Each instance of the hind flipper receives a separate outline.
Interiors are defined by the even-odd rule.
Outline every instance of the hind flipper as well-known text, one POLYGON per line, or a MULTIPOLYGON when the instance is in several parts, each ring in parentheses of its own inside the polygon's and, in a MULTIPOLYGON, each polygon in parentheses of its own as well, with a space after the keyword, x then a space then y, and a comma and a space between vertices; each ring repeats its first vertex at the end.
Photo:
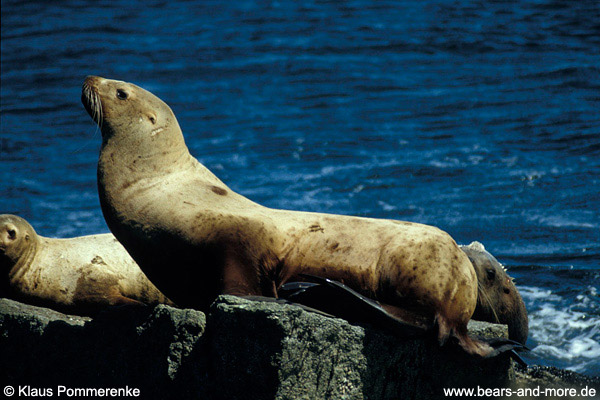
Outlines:
POLYGON ((479 356, 483 358, 490 358, 499 355, 495 351, 493 347, 486 343, 480 340, 472 338, 466 334, 455 334, 459 345, 469 354, 479 356))
POLYGON ((482 338, 478 337, 477 339, 490 345, 493 349, 493 351, 483 358, 492 358, 505 353, 509 353, 509 356, 522 366, 527 366, 527 363, 518 355, 517 351, 529 350, 528 348, 519 342, 514 341, 510 339, 502 338, 482 338))
POLYGON ((526 364, 516 352, 516 350, 528 349, 523 344, 506 338, 493 338, 473 337, 469 336, 466 328, 462 330, 450 326, 446 318, 438 314, 436 317, 436 323, 438 327, 438 341, 442 346, 451 335, 456 339, 460 347, 469 354, 477 356, 486 359, 492 358, 508 352, 513 359, 522 365, 526 364))
POLYGON ((451 325, 446 317, 438 313, 435 318, 435 323, 438 329, 438 341, 440 346, 444 346, 450 337, 455 338, 462 349, 469 354, 479 356, 486 359, 494 350, 490 345, 480 340, 471 338, 468 334, 466 326, 460 327, 451 325))
POLYGON ((510 350, 510 354, 509 354, 514 361, 518 363, 521 367, 527 368, 528 366, 528 365, 520 356, 516 351, 516 350, 512 349, 514 350, 510 350))

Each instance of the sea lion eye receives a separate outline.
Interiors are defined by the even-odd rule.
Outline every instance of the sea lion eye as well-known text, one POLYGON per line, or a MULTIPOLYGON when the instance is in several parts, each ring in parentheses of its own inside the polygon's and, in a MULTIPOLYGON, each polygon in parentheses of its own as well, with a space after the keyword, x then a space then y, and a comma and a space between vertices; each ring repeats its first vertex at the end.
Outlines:
POLYGON ((121 99, 122 100, 126 100, 128 97, 128 93, 121 89, 117 89, 117 98, 121 99))
POLYGON ((495 277, 495 270, 491 268, 486 270, 487 276, 489 280, 493 280, 495 277))
POLYGON ((8 230, 7 231, 7 232, 9 236, 10 239, 15 239, 16 237, 16 231, 14 229, 10 229, 8 230))

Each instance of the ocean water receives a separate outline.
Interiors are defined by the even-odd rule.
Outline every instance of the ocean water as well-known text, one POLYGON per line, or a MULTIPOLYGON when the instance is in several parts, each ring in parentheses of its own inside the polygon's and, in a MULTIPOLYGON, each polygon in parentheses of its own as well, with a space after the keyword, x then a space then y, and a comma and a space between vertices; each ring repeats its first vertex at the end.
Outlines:
POLYGON ((527 361, 600 376, 600 23, 600 7, 597 1, 352 1, 84 1, 66 0, 60 2, 1 0, 1 44, 0 213, 15 213, 29 220, 40 234, 61 238, 107 231, 98 203, 95 171, 101 135, 79 102, 81 84, 88 74, 133 82, 157 94, 174 109, 192 153, 237 192, 270 207, 406 220, 435 225, 447 231, 461 244, 477 240, 507 266, 525 300, 530 319, 527 361))

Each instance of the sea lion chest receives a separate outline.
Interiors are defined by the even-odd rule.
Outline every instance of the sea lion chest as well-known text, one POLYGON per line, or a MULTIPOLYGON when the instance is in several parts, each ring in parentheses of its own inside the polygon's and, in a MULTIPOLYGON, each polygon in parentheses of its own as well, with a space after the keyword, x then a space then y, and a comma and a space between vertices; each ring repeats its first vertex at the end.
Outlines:
POLYGON ((146 177, 134 181, 123 178, 117 185, 110 181, 99 181, 102 207, 109 228, 133 257, 153 283, 178 305, 206 308, 218 293, 223 293, 228 280, 244 283, 239 294, 261 294, 260 274, 266 267, 277 263, 275 253, 265 243, 276 243, 276 230, 261 206, 232 191, 217 178, 196 169, 146 177), (228 271, 240 277, 228 277, 228 271))

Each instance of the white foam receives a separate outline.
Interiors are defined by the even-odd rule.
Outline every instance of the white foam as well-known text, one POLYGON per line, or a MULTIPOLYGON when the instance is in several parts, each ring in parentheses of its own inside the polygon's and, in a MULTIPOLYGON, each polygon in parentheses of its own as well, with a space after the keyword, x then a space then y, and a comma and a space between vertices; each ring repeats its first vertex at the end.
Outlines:
POLYGON ((438 168, 445 169, 443 168, 448 168, 464 166, 464 163, 462 163, 456 158, 452 158, 448 157, 443 160, 444 161, 438 160, 431 160, 428 165, 438 168))
POLYGON ((590 285, 586 294, 578 295, 573 303, 550 290, 533 287, 519 287, 520 292, 527 305, 529 317, 530 337, 537 344, 532 349, 532 353, 536 356, 549 361, 557 360, 571 370, 580 371, 600 365, 600 317, 596 315, 590 315, 577 310, 591 301, 587 294, 596 293, 596 289, 590 285))
POLYGON ((573 356, 575 358, 581 356, 587 358, 594 358, 600 361, 600 343, 599 343, 591 338, 585 338, 581 339, 575 340, 570 344, 569 351, 573 356))
POLYGON ((398 208, 394 206, 383 201, 378 201, 378 203, 384 211, 393 211, 397 209, 398 208))

